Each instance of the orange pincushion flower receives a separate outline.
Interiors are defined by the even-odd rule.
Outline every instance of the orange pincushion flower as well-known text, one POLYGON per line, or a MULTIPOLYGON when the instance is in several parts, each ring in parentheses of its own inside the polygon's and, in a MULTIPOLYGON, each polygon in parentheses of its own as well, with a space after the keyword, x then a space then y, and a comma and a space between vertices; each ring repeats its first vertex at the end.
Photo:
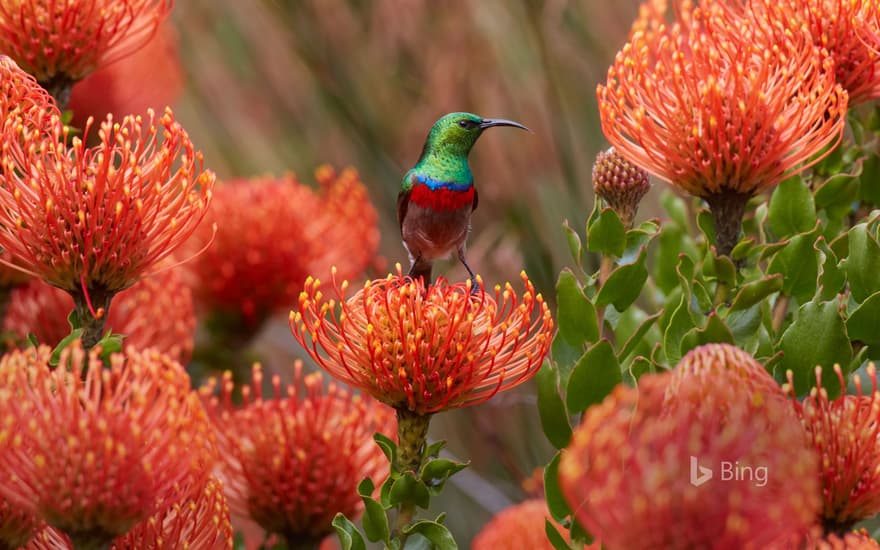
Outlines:
POLYGON ((20 68, 12 59, 5 55, 0 55, 0 119, 2 123, 4 139, 12 139, 16 132, 23 141, 30 139, 40 139, 40 134, 33 134, 34 130, 46 131, 52 129, 57 124, 60 114, 51 96, 37 83, 35 79, 20 68), (15 131, 20 124, 22 129, 15 131))
POLYGON ((700 8, 682 2, 671 24, 662 19, 666 2, 656 2, 646 10, 608 72, 607 83, 597 88, 602 129, 612 144, 626 158, 690 194, 711 200, 713 196, 732 194, 748 197, 770 188, 818 160, 817 152, 841 138, 847 102, 846 92, 836 84, 834 62, 803 33, 772 33, 710 2, 700 8))
MULTIPOLYGON (((230 511, 220 482, 213 478, 208 478, 202 489, 175 494, 179 498, 158 512, 134 526, 128 533, 113 540, 110 550, 157 549, 166 548, 219 549, 233 547, 233 530, 230 520, 230 511)), ((55 529, 45 526, 23 550, 75 550, 69 538, 55 529)))
MULTIPOLYGON (((196 324, 191 290, 177 269, 166 269, 142 279, 116 296, 106 319, 106 329, 126 336, 122 345, 142 349, 152 347, 185 365, 189 360, 193 349, 196 324)), ((74 306, 74 302, 68 293, 35 279, 11 292, 5 318, 2 324, 5 331, 20 341, 24 341, 28 334, 33 334, 39 342, 54 346, 71 332, 67 319, 74 306)))
POLYGON ((810 451, 803 431, 784 399, 759 399, 746 387, 732 383, 732 377, 722 376, 705 392, 712 392, 714 399, 705 403, 687 399, 667 406, 667 387, 673 373, 641 377, 638 388, 619 386, 600 404, 588 409, 569 446, 562 454, 559 471, 560 486, 578 521, 608 549, 747 548, 780 547, 807 534, 819 507, 817 482, 808 474, 816 467, 816 455, 810 451), (720 412, 713 404, 727 400, 727 410, 720 412), (714 473, 707 479, 706 468, 714 473))
POLYGON ((0 358, 0 466, 7 475, 0 480, 0 496, 19 506, 35 510, 48 524, 65 532, 77 544, 105 543, 130 530, 137 523, 155 513, 178 486, 202 486, 216 458, 213 434, 197 394, 191 390, 189 377, 179 364, 154 351, 139 352, 130 348, 123 354, 112 354, 106 369, 96 350, 85 352, 77 341, 62 351, 58 369, 48 366, 51 351, 48 347, 13 352, 0 358))
POLYGON ((82 128, 90 116, 103 120, 110 113, 119 118, 131 113, 145 114, 149 108, 161 110, 168 105, 173 105, 183 90, 184 77, 179 55, 177 31, 169 21, 160 26, 154 36, 139 50, 122 60, 99 69, 74 85, 72 89, 68 108, 73 112, 72 125, 82 128))
MULTIPOLYGON (((535 498, 507 508, 499 513, 481 529, 472 542, 471 550, 494 550, 498 549, 513 550, 550 550, 554 548, 545 535, 545 522, 551 518, 545 501, 539 498, 535 498)), ((556 522, 552 522, 559 532, 565 531, 556 522)), ((599 549, 599 543, 588 547, 593 548, 599 549)))
MULTIPOLYGON (((282 388, 279 376, 272 378, 273 398, 264 398, 262 391, 263 374, 258 364, 253 368, 253 386, 243 386, 244 405, 239 407, 232 406, 233 381, 228 371, 222 380, 221 396, 208 398, 222 459, 221 471, 233 511, 251 518, 268 532, 283 535, 290 544, 318 539, 332 531, 331 521, 338 512, 350 517, 361 514, 363 505, 356 489, 362 478, 371 477, 377 486, 383 482, 388 470, 387 459, 371 437, 378 431, 392 437, 396 428, 393 411, 369 398, 357 397, 332 383, 325 391, 320 373, 303 376, 301 362, 296 362, 293 385, 282 388)), ((207 396, 214 392, 215 378, 202 391, 207 396)))
MULTIPOLYGON (((842 395, 832 401, 821 384, 821 368, 816 368, 816 385, 802 402, 792 399, 795 409, 806 430, 813 447, 820 457, 818 468, 823 507, 819 516, 826 533, 844 534, 858 521, 871 517, 880 512, 880 392, 877 387, 876 370, 872 364, 866 369, 872 385, 870 393, 863 393, 859 377, 853 377, 857 390, 857 395, 842 395)), ((835 370, 843 388, 847 388, 841 370, 836 365, 835 370)), ((793 376, 790 371, 788 388, 793 388, 793 376)))
POLYGON ((70 137, 67 129, 56 124, 53 136, 21 145, 15 138, 15 132, 7 132, 3 145, 2 173, 4 185, 0 187, 0 245, 12 254, 14 263, 88 303, 96 318, 115 293, 130 286, 170 253, 193 232, 207 210, 214 181, 213 173, 203 170, 201 153, 195 151, 187 134, 168 109, 158 120, 151 111, 147 118, 127 117, 117 124, 109 116, 97 132, 101 143, 88 149, 79 137, 70 137))
MULTIPOLYGON (((257 327, 272 313, 288 309, 298 296, 309 273, 329 273, 332 264, 348 277, 359 275, 374 256, 378 246, 377 215, 355 170, 349 168, 338 175, 329 167, 321 167, 315 173, 321 189, 317 192, 300 182, 292 175, 276 178, 260 178, 230 182, 217 187, 208 221, 216 221, 218 229, 210 245, 188 265, 193 277, 197 303, 214 312, 242 320, 251 328, 257 327)), ((213 237, 206 223, 190 242, 194 251, 203 248, 213 237)))
POLYGON ((726 400, 727 395, 714 391, 714 385, 727 383, 738 386, 748 393, 759 403, 767 399, 784 400, 786 396, 781 387, 758 361, 745 351, 728 344, 719 343, 702 345, 688 352, 675 367, 666 392, 666 407, 688 403, 708 407, 707 401, 714 400, 714 407, 722 413, 726 410, 729 404, 726 400))
POLYGON ((13 57, 22 68, 42 82, 48 82, 60 78, 73 82, 82 78, 95 69, 130 54, 147 42, 161 22, 167 17, 173 5, 173 0, 6 0, 0 3, 0 50, 13 57))
POLYGON ((494 298, 482 288, 472 294, 470 283, 452 284, 442 279, 426 289, 422 280, 402 276, 398 265, 398 275, 367 282, 362 289, 346 300, 347 281, 339 285, 333 277, 333 298, 325 299, 318 280, 309 278, 299 299, 298 311, 291 311, 290 322, 293 334, 320 366, 335 378, 372 395, 377 399, 396 408, 422 415, 480 403, 531 378, 538 370, 550 346, 553 324, 549 309, 523 272, 521 276, 525 289, 520 302, 510 284, 495 288, 494 298))

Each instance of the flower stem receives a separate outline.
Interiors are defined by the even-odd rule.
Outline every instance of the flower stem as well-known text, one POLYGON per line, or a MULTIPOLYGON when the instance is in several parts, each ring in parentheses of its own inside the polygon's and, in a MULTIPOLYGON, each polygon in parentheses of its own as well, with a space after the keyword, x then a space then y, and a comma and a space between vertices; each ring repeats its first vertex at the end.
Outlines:
POLYGON ((751 195, 730 191, 723 191, 704 197, 708 205, 713 218, 716 240, 717 251, 719 255, 730 256, 731 252, 739 240, 739 235, 742 224, 742 220, 746 205, 751 195))
POLYGON ((88 531, 88 532, 67 533, 71 540, 73 549, 76 550, 110 550, 113 537, 108 537, 105 533, 101 532, 88 531))
POLYGON ((76 291, 71 293, 74 300, 76 316, 83 330, 81 338, 82 344, 85 349, 91 349, 101 340, 108 311, 114 293, 103 291, 103 289, 89 289, 88 297, 83 291, 76 291))
POLYGON ((59 111, 63 113, 66 109, 70 99, 72 89, 74 82, 65 75, 59 74, 52 77, 49 80, 38 82, 55 100, 59 111))
MULTIPOLYGON (((598 276, 597 292, 602 288, 614 269, 615 265, 615 261, 614 258, 606 254, 602 254, 600 264, 600 268, 598 276)), ((597 320, 601 336, 606 337, 610 339, 611 335, 607 334, 604 324, 604 320, 605 306, 596 306, 597 320)))
MULTIPOLYGON (((403 408, 397 408, 398 430, 398 464, 401 471, 406 472, 413 472, 417 477, 420 471, 431 415, 421 415, 403 408)), ((400 504, 394 530, 400 539, 402 549, 406 543, 407 535, 403 534, 403 529, 411 523, 415 515, 416 507, 414 503, 409 502, 400 504)))

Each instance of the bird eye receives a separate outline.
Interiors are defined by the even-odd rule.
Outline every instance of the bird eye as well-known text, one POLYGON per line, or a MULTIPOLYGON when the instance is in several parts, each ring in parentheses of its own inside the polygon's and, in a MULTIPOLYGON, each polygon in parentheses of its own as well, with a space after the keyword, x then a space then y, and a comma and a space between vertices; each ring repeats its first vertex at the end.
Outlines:
POLYGON ((470 130, 476 128, 479 124, 475 121, 468 119, 463 119, 458 122, 459 126, 467 130, 470 130))

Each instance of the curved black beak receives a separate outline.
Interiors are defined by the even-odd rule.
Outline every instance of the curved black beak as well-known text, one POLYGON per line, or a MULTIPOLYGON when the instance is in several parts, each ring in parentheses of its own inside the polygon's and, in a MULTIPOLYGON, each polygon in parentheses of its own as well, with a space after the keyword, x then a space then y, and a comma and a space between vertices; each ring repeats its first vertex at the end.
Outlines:
POLYGON ((480 128, 484 129, 497 126, 510 126, 515 127, 531 132, 531 130, 525 126, 519 123, 510 120, 502 119, 482 119, 480 124, 480 128))

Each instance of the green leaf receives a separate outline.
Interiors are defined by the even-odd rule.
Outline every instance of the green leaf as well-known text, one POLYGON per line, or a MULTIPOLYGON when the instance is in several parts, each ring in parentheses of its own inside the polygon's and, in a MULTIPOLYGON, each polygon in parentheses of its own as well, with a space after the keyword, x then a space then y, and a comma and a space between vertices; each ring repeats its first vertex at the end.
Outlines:
POLYGON ((622 362, 632 354, 638 345, 642 342, 645 335, 651 328, 661 315, 661 311, 656 314, 646 317, 638 327, 632 333, 621 348, 617 355, 618 360, 622 362))
POLYGON ((467 467, 469 463, 464 463, 442 458, 436 458, 427 462, 423 468, 420 476, 422 481, 428 489, 430 493, 435 495, 439 494, 449 477, 467 467))
POLYGON ((719 255, 713 251, 711 254, 711 262, 704 262, 704 274, 714 276, 717 280, 725 283, 730 287, 736 287, 736 277, 737 269, 732 260, 727 256, 719 255))
POLYGON ((832 300, 838 293, 842 291, 846 282, 846 277, 840 265, 837 257, 824 238, 820 236, 817 240, 814 246, 819 252, 821 266, 819 278, 820 293, 819 297, 823 300, 832 300))
POLYGON ((664 333, 663 344, 663 351, 669 363, 673 365, 679 362, 682 356, 681 347, 684 336, 696 326, 695 322, 691 313, 687 295, 682 295, 681 299, 674 309, 664 333))
POLYGON ((863 171, 860 180, 860 198, 864 201, 872 205, 876 206, 880 205, 880 185, 877 184, 880 182, 880 156, 873 154, 866 157, 863 162, 863 171))
POLYGON ((773 257, 767 270, 768 274, 780 273, 783 277, 783 287, 782 292, 797 299, 801 303, 810 300, 816 291, 818 282, 819 262, 817 251, 813 246, 817 236, 813 233, 794 236, 788 245, 782 249, 773 257))
POLYGON ((620 266, 616 268, 602 286, 596 297, 596 304, 601 307, 611 304, 619 311, 624 311, 638 298, 647 279, 648 274, 645 265, 645 247, 640 250, 638 257, 634 263, 620 266))
POLYGON ((848 234, 848 242, 849 252, 844 267, 853 297, 859 304, 872 294, 880 290, 880 246, 873 235, 869 234, 867 224, 863 223, 852 228, 848 234))
POLYGON ((427 445, 426 446, 422 454, 423 462, 429 459, 435 458, 439 456, 439 453, 446 444, 446 440, 439 440, 434 442, 427 445))
POLYGON ((403 529, 404 533, 409 535, 414 534, 418 534, 429 540, 434 546, 434 550, 457 550, 458 547, 450 531, 443 525, 434 521, 420 520, 403 529))
POLYGON ((574 229, 569 224, 568 220, 565 220, 563 224, 563 230, 564 230, 570 254, 576 266, 580 266, 581 264, 583 253, 583 249, 580 237, 574 229))
POLYGON ((669 219, 677 225, 682 231, 688 232, 690 228, 690 216, 684 199, 665 189, 661 195, 660 201, 664 211, 668 214, 669 219))
POLYGON ((582 348, 584 344, 597 341, 599 337, 599 330, 597 314, 592 302, 585 296, 575 275, 569 269, 565 269, 560 272, 556 287, 557 295, 557 320, 559 332, 570 346, 582 348))
POLYGON ((342 550, 366 550, 366 544, 356 525, 345 517, 342 513, 337 513, 332 522, 332 526, 336 531, 340 544, 342 550))
POLYGON ((627 371, 629 375, 630 382, 634 387, 642 375, 655 372, 653 363, 647 358, 643 356, 638 356, 633 359, 628 368, 627 371))
POLYGON ((397 463, 397 445, 393 440, 381 433, 377 432, 373 436, 374 440, 388 459, 391 464, 397 463))
POLYGON ((783 289, 783 274, 773 274, 750 282, 742 286, 737 293, 731 303, 730 311, 737 311, 747 309, 767 298, 773 294, 783 289))
POLYGON ((861 342, 868 345, 880 345, 880 313, 880 291, 871 295, 854 310, 847 320, 846 324, 848 335, 851 341, 857 342, 861 342))
POLYGON ((111 354, 121 352, 124 336, 120 334, 114 334, 109 331, 95 344, 99 346, 101 351, 99 356, 104 363, 108 365, 111 354))
POLYGON ((565 448, 570 440, 572 432, 567 411, 558 389, 558 371, 550 364, 546 362, 538 372, 536 377, 538 396, 538 407, 542 428, 548 440, 558 449, 565 448))
POLYGON ((429 506, 430 500, 430 494, 428 488, 425 483, 415 477, 412 472, 406 472, 396 479, 391 488, 389 495, 389 502, 393 508, 403 504, 414 504, 419 507, 425 509, 429 506))
POLYGON ((584 352, 583 346, 573 346, 567 343, 561 333, 557 331, 553 339, 551 346, 551 355, 553 364, 558 368, 561 385, 565 386, 572 370, 577 361, 584 352))
POLYGON ((782 375, 789 370, 793 371, 794 388, 797 395, 804 395, 814 384, 814 369, 817 365, 822 367, 822 383, 832 398, 840 392, 840 385, 832 366, 837 363, 846 370, 852 356, 852 350, 844 322, 839 312, 839 304, 836 300, 825 302, 808 302, 801 306, 794 321, 782 335, 778 348, 783 354, 778 364, 776 375, 782 375))
POLYGON ((381 504, 372 498, 372 494, 375 488, 371 479, 367 478, 360 482, 357 488, 359 494, 364 502, 365 508, 362 520, 364 531, 368 539, 372 542, 376 542, 380 540, 388 542, 390 535, 390 531, 387 516, 385 510, 381 504))
POLYGON ((545 497, 550 514, 555 520, 560 521, 571 514, 571 509, 562 494, 558 481, 558 469, 562 451, 558 451, 545 468, 543 477, 545 492, 545 497))
POLYGON ((615 212, 610 208, 604 208, 599 214, 597 218, 587 227, 587 248, 591 251, 615 257, 619 257, 623 255, 626 243, 626 230, 624 225, 615 212))
POLYGON ((684 336, 680 350, 682 356, 695 347, 711 343, 721 343, 734 344, 735 340, 730 330, 714 311, 708 315, 706 326, 702 328, 695 328, 690 331, 684 336))
POLYGON ((32 333, 28 333, 26 337, 27 343, 35 348, 39 348, 39 343, 36 336, 32 333))
POLYGON ((75 309, 68 314, 67 320, 68 324, 70 327, 72 332, 78 329, 82 328, 82 325, 78 315, 75 309))
POLYGON ((787 179, 779 184, 773 191, 769 205, 769 225, 774 234, 781 239, 809 231, 816 225, 816 206, 812 194, 799 175, 787 179))
POLYGON ((716 238, 713 218, 709 210, 701 209, 697 214, 697 225, 701 232, 705 237, 707 242, 710 246, 714 246, 717 243, 716 238))
POLYGON ((584 411, 590 406, 603 400, 621 380, 621 370, 612 346, 605 338, 589 348, 575 366, 566 389, 566 403, 568 411, 575 413, 584 411))
POLYGON ((549 519, 545 519, 545 535, 555 550, 571 550, 571 548, 553 524, 549 519))
POLYGON ((83 332, 82 328, 73 329, 70 334, 60 341, 58 345, 53 350, 49 360, 49 365, 54 368, 59 364, 62 351, 76 340, 80 339, 83 332))

